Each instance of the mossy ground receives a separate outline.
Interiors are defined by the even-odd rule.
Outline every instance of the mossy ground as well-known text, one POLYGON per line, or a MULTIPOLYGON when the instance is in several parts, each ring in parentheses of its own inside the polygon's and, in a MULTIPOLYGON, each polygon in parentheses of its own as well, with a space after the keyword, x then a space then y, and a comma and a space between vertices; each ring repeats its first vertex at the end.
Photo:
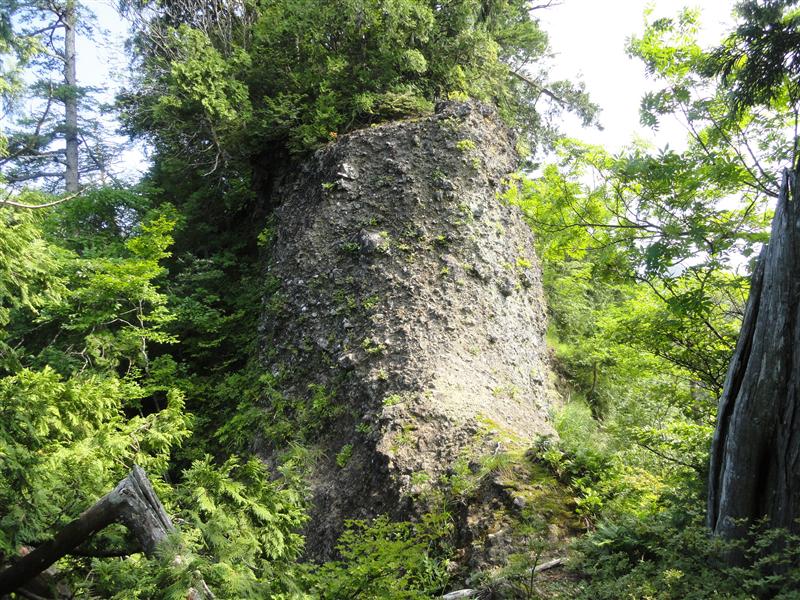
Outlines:
POLYGON ((561 597, 575 586, 574 577, 561 567, 534 574, 535 567, 553 559, 566 557, 571 541, 586 530, 585 523, 577 513, 572 490, 558 479, 547 465, 538 461, 533 453, 516 449, 483 458, 470 464, 466 474, 451 475, 449 492, 460 491, 461 495, 451 499, 455 504, 456 531, 460 533, 454 558, 459 567, 455 580, 462 580, 465 586, 479 588, 491 598, 561 597), (472 478, 471 483, 458 481, 472 478))

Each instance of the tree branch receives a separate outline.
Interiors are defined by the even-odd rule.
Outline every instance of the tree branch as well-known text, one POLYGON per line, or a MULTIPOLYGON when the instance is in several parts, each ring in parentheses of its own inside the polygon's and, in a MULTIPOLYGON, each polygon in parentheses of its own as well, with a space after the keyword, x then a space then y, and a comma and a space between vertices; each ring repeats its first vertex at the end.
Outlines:
POLYGON ((42 204, 30 204, 13 201, 8 199, 8 198, 0 200, 0 207, 7 206, 25 209, 39 209, 46 208, 61 204, 80 196, 86 191, 83 190, 64 197, 57 200, 42 204))
POLYGON ((514 76, 529 86, 549 97, 563 107, 566 107, 570 104, 564 99, 545 87, 532 80, 520 72, 510 69, 509 72, 514 76))

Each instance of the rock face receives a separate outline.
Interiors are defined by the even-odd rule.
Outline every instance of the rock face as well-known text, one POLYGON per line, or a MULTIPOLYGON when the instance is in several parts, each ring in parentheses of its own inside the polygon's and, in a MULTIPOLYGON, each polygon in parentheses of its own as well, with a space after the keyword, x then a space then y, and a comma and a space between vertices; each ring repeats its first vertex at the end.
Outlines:
MULTIPOLYGON (((262 330, 264 367, 276 376, 281 392, 297 402, 295 412, 321 414, 314 440, 321 452, 312 477, 314 507, 307 545, 312 556, 329 554, 346 518, 367 518, 383 513, 402 518, 415 510, 415 498, 460 459, 470 459, 512 444, 528 445, 535 435, 553 433, 549 420, 552 399, 545 341, 545 306, 532 235, 519 210, 500 198, 517 163, 512 137, 491 108, 474 104, 444 103, 433 116, 356 131, 323 148, 278 185, 275 227, 267 271, 276 291, 266 299, 262 330)), ((267 455, 276 450, 264 442, 262 452, 267 455)))

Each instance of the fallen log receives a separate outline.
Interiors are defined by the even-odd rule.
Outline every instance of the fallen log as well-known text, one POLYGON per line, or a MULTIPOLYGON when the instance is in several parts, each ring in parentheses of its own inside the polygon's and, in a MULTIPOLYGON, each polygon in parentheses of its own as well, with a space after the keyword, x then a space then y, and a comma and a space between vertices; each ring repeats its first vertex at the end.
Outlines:
POLYGON ((154 491, 146 474, 139 466, 134 466, 131 472, 109 493, 58 532, 53 539, 42 544, 21 558, 0 573, 0 597, 16 590, 39 575, 58 560, 74 550, 104 528, 116 522, 124 524, 133 534, 145 554, 152 555, 157 545, 175 528, 154 491))

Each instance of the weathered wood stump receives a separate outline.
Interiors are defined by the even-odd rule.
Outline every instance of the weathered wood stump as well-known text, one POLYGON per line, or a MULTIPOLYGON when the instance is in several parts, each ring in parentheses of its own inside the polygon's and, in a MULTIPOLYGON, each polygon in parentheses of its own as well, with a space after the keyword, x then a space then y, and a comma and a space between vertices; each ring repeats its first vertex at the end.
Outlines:
POLYGON ((37 576, 65 555, 69 554, 101 530, 115 522, 123 523, 135 536, 143 552, 151 555, 159 543, 174 529, 173 525, 162 504, 155 493, 145 472, 139 466, 134 466, 131 472, 109 493, 67 525, 51 540, 42 544, 0 573, 0 597, 18 589, 37 576))
POLYGON ((763 250, 752 278, 751 291, 738 343, 730 364, 719 405, 717 425, 711 448, 708 503, 708 526, 715 534, 727 539, 742 539, 751 524, 765 518, 767 526, 784 528, 797 533, 800 514, 800 213, 797 171, 785 170, 769 243, 763 250))

